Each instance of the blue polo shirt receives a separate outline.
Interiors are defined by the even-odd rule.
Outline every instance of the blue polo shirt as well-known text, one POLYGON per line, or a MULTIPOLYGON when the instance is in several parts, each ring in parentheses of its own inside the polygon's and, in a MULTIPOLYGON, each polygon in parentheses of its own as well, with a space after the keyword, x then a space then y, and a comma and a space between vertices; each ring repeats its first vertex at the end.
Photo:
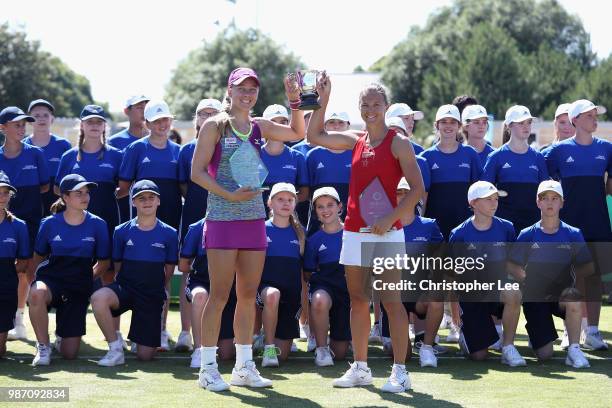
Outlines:
POLYGON ((12 221, 7 221, 6 216, 0 224, 0 300, 13 299, 17 297, 18 279, 15 268, 15 259, 28 259, 32 257, 32 251, 28 234, 26 223, 18 218, 14 217, 12 221))
POLYGON ((58 187, 62 178, 69 174, 80 174, 88 181, 98 183, 98 188, 90 190, 90 200, 88 211, 102 218, 107 222, 110 236, 119 222, 119 212, 115 192, 118 185, 118 175, 122 160, 122 152, 110 146, 105 146, 104 150, 93 153, 81 152, 81 159, 77 161, 78 155, 78 148, 73 148, 69 150, 62 156, 55 180, 58 187))
POLYGON ((0 146, 0 170, 5 172, 11 181, 12 185, 18 190, 17 194, 11 199, 10 206, 11 211, 19 218, 25 221, 28 226, 31 240, 33 240, 41 220, 43 213, 43 202, 40 187, 50 183, 50 176, 46 159, 43 150, 37 147, 24 143, 22 151, 17 157, 10 159, 6 158, 4 154, 4 148, 0 146))
POLYGON ((598 138, 593 138, 593 142, 588 146, 577 144, 575 136, 552 145, 546 152, 546 162, 550 175, 561 182, 564 193, 564 205, 560 213, 560 218, 567 223, 580 229, 587 241, 602 241, 607 242, 612 240, 612 233, 610 225, 606 200, 605 173, 612 174, 612 143, 598 138))
POLYGON ((427 163, 431 174, 431 179, 425 215, 426 217, 436 219, 444 236, 448 238, 451 230, 465 220, 471 214, 467 201, 467 192, 470 185, 481 177, 482 171, 481 163, 477 153, 472 147, 459 144, 457 150, 452 153, 444 153, 439 148, 439 143, 422 152, 421 156, 427 159, 427 163))
POLYGON ((93 276, 93 266, 97 260, 110 259, 110 242, 106 222, 97 216, 89 212, 85 212, 85 220, 79 225, 69 225, 64 218, 63 212, 42 219, 34 249, 37 254, 43 257, 49 257, 48 262, 42 262, 36 273, 37 278, 47 278, 60 282, 63 287, 73 291, 88 294, 92 292, 93 276))
POLYGON ((270 219, 265 222, 268 246, 266 252, 266 257, 260 286, 273 286, 283 292, 300 295, 301 287, 301 260, 299 240, 294 230, 291 226, 281 228, 274 225, 270 219))
POLYGON ((179 186, 179 167, 178 162, 180 146, 172 141, 168 140, 164 148, 158 149, 149 142, 151 137, 147 136, 132 143, 126 148, 119 173, 119 180, 132 182, 144 179, 148 179, 156 183, 160 190, 161 203, 156 214, 158 218, 175 229, 179 228, 182 205, 182 201, 179 186))
POLYGON ((321 284, 328 285, 343 291, 348 291, 346 283, 345 273, 343 265, 339 263, 342 242, 343 228, 335 233, 328 233, 320 229, 307 239, 304 254, 304 270, 312 273, 310 280, 310 285, 321 284))
POLYGON ((191 274, 197 274, 199 279, 201 279, 207 282, 209 281, 207 264, 206 251, 203 245, 203 232, 205 219, 201 219, 201 220, 190 225, 183 239, 180 251, 180 258, 193 259, 192 270, 191 274))
POLYGON ((159 299, 165 299, 165 264, 178 264, 178 237, 175 229, 159 220, 153 229, 148 231, 141 230, 137 224, 137 217, 116 227, 113 239, 113 248, 112 257, 114 262, 121 262, 121 268, 116 278, 117 283, 128 287, 141 294, 159 299))
POLYGON ((497 150, 490 154, 486 163, 482 179, 496 185, 498 189, 504 190, 508 193, 508 197, 500 197, 497 215, 512 222, 518 231, 537 222, 540 218, 540 211, 536 204, 537 189, 541 181, 549 179, 548 172, 543 154, 529 147, 527 152, 521 154, 513 152, 507 143, 497 150))
POLYGON ((184 238, 190 225, 203 218, 206 215, 208 191, 192 181, 190 177, 193 156, 197 142, 197 138, 179 148, 179 184, 187 184, 187 191, 184 203, 181 222, 181 238, 184 238))
MULTIPOLYGON (((57 171, 62 155, 68 150, 72 148, 71 143, 66 139, 53 134, 50 137, 49 143, 45 146, 40 147, 43 151, 45 157, 47 161, 47 165, 51 178, 51 182, 54 182, 57 171)), ((32 140, 32 134, 23 139, 23 142, 30 145, 35 146, 32 140)))

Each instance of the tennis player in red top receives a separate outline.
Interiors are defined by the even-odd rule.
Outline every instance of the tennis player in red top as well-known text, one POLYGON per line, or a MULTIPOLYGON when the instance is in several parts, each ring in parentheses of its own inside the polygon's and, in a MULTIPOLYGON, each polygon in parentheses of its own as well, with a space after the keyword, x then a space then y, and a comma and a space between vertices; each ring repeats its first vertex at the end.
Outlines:
MULTIPOLYGON (((307 132, 309 143, 339 150, 352 150, 352 166, 349 184, 349 194, 340 262, 345 266, 347 284, 351 301, 351 333, 355 361, 341 378, 334 380, 335 387, 351 387, 372 384, 372 374, 367 365, 367 351, 370 326, 369 299, 372 288, 371 284, 373 256, 385 256, 393 257, 399 252, 405 254, 404 233, 399 220, 405 214, 412 212, 424 191, 423 181, 416 160, 413 148, 409 139, 387 128, 385 121, 385 112, 389 105, 385 89, 379 84, 368 85, 361 92, 359 98, 360 113, 366 127, 365 132, 346 131, 342 132, 326 132, 324 128, 324 118, 331 91, 331 79, 323 71, 317 85, 321 108, 313 112, 307 132), (378 178, 389 201, 391 210, 371 225, 367 225, 361 215, 359 196, 378 178), (396 187, 403 176, 412 188, 405 198, 396 205, 396 187), (375 255, 369 248, 376 248, 375 255), (362 246, 365 242, 375 244, 362 246), (362 248, 369 253, 362 253, 362 248)), ((394 347, 394 364, 388 381, 383 385, 382 390, 389 392, 402 392, 410 388, 410 381, 405 366, 406 353, 408 341, 408 316, 398 296, 385 296, 381 299, 389 316, 391 336, 394 347)), ((397 271, 383 271, 388 276, 398 276, 397 271)))

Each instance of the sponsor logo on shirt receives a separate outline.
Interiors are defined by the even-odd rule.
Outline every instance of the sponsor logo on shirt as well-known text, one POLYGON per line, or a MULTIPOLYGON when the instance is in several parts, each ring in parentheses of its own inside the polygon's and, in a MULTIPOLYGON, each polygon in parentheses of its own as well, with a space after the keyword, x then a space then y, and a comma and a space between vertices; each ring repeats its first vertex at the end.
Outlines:
POLYGON ((52 157, 54 158, 50 158, 49 161, 52 162, 60 162, 60 158, 56 157, 52 157))
POLYGON ((153 247, 165 249, 165 244, 161 243, 154 243, 150 245, 153 247))
POLYGON ((529 168, 530 169, 537 171, 539 171, 538 167, 535 165, 530 165, 529 168))
POLYGON ((16 244, 16 240, 13 238, 8 237, 10 238, 5 238, 3 241, 3 243, 12 243, 16 244))
POLYGON ((562 249, 571 250, 571 245, 567 244, 562 244, 557 246, 557 249, 562 249))
POLYGON ((37 170, 37 166, 33 165, 27 165, 23 167, 22 170, 37 170))
POLYGON ((348 164, 346 164, 345 167, 347 168, 351 168, 352 166, 352 164, 350 163, 348 164))
POLYGON ((461 168, 470 168, 470 165, 467 163, 462 163, 458 166, 461 168))
POLYGON ((594 158, 597 160, 606 160, 604 156, 603 155, 599 155, 594 158))
POLYGON ((574 159, 570 156, 566 159, 566 163, 573 163, 574 161, 574 159))
POLYGON ((325 167, 323 163, 321 162, 320 161, 317 167, 317 169, 320 169, 325 167))
POLYGON ((147 157, 145 157, 142 161, 142 163, 149 163, 151 160, 147 157))
POLYGON ((171 164, 176 164, 177 162, 176 158, 175 160, 174 158, 172 161, 171 159, 171 164))
POLYGON ((431 169, 434 170, 439 169, 439 165, 438 167, 437 163, 434 163, 431 169))
POLYGON ((82 241, 91 242, 95 242, 95 238, 93 237, 86 237, 82 239, 82 241))
POLYGON ((320 248, 319 246, 319 252, 326 250, 327 248, 324 244, 321 244, 320 248))
POLYGON ((53 239, 52 241, 57 242, 61 242, 62 240, 60 236, 61 235, 56 235, 53 239))
POLYGON ((296 167, 292 165, 288 164, 289 165, 285 165, 284 164, 283 169, 287 169, 296 170, 296 167))
POLYGON ((508 163, 507 162, 501 167, 504 169, 511 168, 512 166, 508 163))
POLYGON ((538 249, 541 247, 536 243, 535 243, 530 247, 533 249, 538 249))
POLYGON ((131 239, 129 239, 126 244, 126 246, 134 246, 134 244, 131 239))
POLYGON ((414 242, 426 242, 428 241, 426 237, 420 236, 421 237, 416 237, 413 239, 411 240, 414 242))
POLYGON ((501 247, 506 246, 506 243, 504 242, 495 242, 493 245, 493 247, 501 247))
POLYGON ((295 240, 290 241, 290 243, 298 245, 300 244, 299 241, 294 239, 295 240))
POLYGON ((98 166, 101 168, 107 168, 114 169, 114 166, 112 164, 108 163, 103 163, 98 166))

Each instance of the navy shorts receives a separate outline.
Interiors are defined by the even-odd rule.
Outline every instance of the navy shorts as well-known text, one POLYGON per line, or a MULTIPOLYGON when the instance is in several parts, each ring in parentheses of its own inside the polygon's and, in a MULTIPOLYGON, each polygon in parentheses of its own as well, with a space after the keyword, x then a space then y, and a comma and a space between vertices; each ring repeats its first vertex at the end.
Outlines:
POLYGON ((312 297, 317 290, 324 290, 330 297, 332 301, 332 305, 329 313, 330 335, 330 339, 336 341, 351 341, 350 318, 350 299, 348 291, 338 288, 328 284, 317 282, 311 282, 309 285, 309 300, 312 301, 312 297))
POLYGON ((4 333, 14 328, 14 322, 15 316, 17 309, 18 301, 17 297, 12 298, 14 299, 4 298, 0 300, 0 333, 4 333))
POLYGON ((87 311, 89 304, 89 293, 76 291, 65 288, 63 284, 47 276, 36 278, 32 285, 37 281, 41 281, 48 287, 52 297, 51 303, 48 306, 48 310, 56 309, 56 334, 62 338, 79 337, 86 334, 86 321, 87 311))
POLYGON ((499 340, 499 336, 496 330, 492 315, 501 318, 503 315, 504 304, 500 302, 460 302, 461 328, 464 337, 468 352, 473 353, 483 350, 487 350, 489 346, 499 340))
MULTIPOLYGON (((301 311, 301 292, 294 293, 294 291, 284 291, 279 288, 281 293, 278 311, 278 319, 275 337, 282 340, 292 340, 299 337, 299 318, 301 311)), ((256 301, 258 307, 263 308, 264 304, 261 295, 262 292, 266 287, 275 287, 270 284, 262 284, 259 288, 256 301)))
POLYGON ((536 350, 557 339, 558 337, 554 324, 553 315, 565 319, 565 311, 562 310, 557 302, 551 302, 547 303, 541 302, 525 302, 523 305, 523 312, 527 321, 525 326, 533 349, 536 350))
MULTIPOLYGON (((233 323, 235 310, 237 301, 235 285, 232 288, 227 302, 222 313, 220 330, 219 335, 219 340, 230 339, 234 339, 233 323)), ((207 293, 210 293, 210 282, 206 279, 198 279, 198 274, 190 274, 187 279, 185 290, 185 296, 188 302, 192 303, 192 290, 198 287, 205 289, 207 293)))
MULTIPOLYGON (((381 325, 381 333, 383 337, 390 337, 389 323, 388 319, 388 315, 383 305, 381 303, 381 315, 382 315, 380 323, 381 325)), ((408 313, 414 313, 420 319, 425 319, 426 316, 416 312, 416 302, 403 302, 404 307, 408 313)))
POLYGON ((119 300, 119 308, 115 310, 111 310, 112 315, 116 317, 129 310, 133 311, 128 336, 131 341, 143 346, 152 347, 159 347, 161 339, 161 321, 164 299, 159 297, 153 297, 144 295, 131 288, 123 286, 115 282, 106 287, 112 290, 117 296, 119 300))

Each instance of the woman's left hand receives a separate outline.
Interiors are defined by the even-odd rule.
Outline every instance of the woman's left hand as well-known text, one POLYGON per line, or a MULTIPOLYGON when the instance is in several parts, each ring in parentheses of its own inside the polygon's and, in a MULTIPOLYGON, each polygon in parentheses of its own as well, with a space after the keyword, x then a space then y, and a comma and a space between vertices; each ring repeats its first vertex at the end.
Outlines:
POLYGON ((289 101, 296 101, 300 99, 300 92, 298 84, 297 79, 294 74, 289 74, 284 77, 284 83, 286 95, 289 101))
POLYGON ((396 219, 392 219, 390 215, 386 216, 381 218, 377 221, 371 227, 371 233, 378 235, 383 235, 391 230, 392 226, 396 219))

